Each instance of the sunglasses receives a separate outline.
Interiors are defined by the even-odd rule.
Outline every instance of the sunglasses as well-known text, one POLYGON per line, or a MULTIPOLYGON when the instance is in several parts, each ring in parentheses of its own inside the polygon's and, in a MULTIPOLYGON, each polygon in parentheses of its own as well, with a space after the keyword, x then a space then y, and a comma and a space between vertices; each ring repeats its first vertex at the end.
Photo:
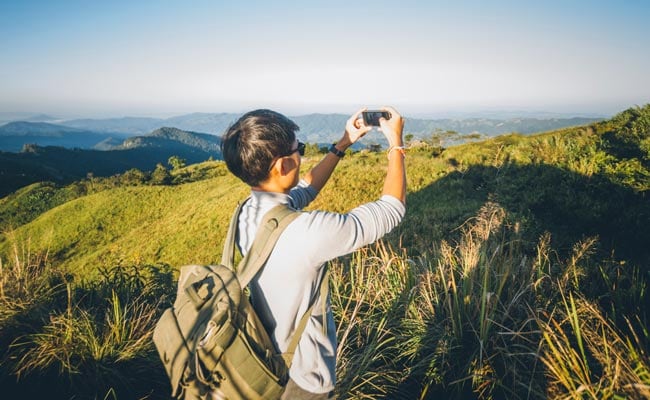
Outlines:
POLYGON ((305 144, 299 141, 298 140, 298 145, 296 149, 292 150, 288 153, 280 156, 278 157, 286 157, 291 155, 296 152, 297 152, 301 155, 299 156, 304 156, 305 152, 305 144))
POLYGON ((278 158, 287 157, 291 155, 296 152, 297 152, 301 155, 299 156, 304 156, 305 152, 305 144, 299 141, 298 140, 298 145, 296 149, 294 149, 287 153, 274 158, 270 168, 271 170, 273 167, 273 165, 278 158))

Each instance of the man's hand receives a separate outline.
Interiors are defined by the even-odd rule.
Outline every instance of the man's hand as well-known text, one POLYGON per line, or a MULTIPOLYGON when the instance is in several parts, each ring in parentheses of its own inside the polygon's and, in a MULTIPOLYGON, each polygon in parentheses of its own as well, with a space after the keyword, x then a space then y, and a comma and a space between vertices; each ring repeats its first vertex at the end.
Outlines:
POLYGON ((398 146, 403 146, 402 134, 403 134, 404 121, 403 117, 392 107, 384 107, 380 110, 390 112, 391 116, 389 120, 382 118, 379 119, 380 125, 380 129, 385 136, 389 143, 389 147, 398 146))
POLYGON ((403 148, 402 133, 403 135, 404 120, 398 112, 393 107, 385 107, 381 110, 390 112, 392 116, 388 120, 380 118, 380 126, 389 143, 388 158, 388 168, 383 190, 382 194, 386 195, 390 195, 398 199, 405 204, 406 196, 406 175, 404 159, 405 155, 403 148), (399 148, 402 151, 392 151, 395 147, 399 148))
MULTIPOLYGON (((340 157, 329 152, 324 158, 305 175, 304 180, 319 192, 326 183, 339 161, 340 157)), ((360 117, 362 112, 367 108, 362 108, 349 118, 346 123, 344 136, 334 145, 339 151, 344 152, 350 146, 357 141, 373 128, 365 125, 360 117)))
POLYGON ((338 142, 337 147, 339 150, 344 151, 348 147, 357 141, 361 138, 368 132, 373 128, 365 125, 362 118, 360 118, 362 112, 368 109, 367 108, 363 108, 359 110, 347 120, 345 128, 345 132, 343 138, 338 142), (344 146, 344 148, 340 148, 339 146, 344 146))

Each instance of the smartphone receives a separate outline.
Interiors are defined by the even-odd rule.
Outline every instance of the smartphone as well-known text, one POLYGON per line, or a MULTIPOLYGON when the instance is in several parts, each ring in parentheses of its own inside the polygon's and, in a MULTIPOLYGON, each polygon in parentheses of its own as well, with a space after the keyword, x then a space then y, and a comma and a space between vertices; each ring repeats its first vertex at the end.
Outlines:
POLYGON ((363 119, 365 126, 379 126, 379 119, 382 117, 388 120, 391 116, 390 112, 386 111, 381 111, 373 110, 371 111, 366 111, 362 112, 363 119))

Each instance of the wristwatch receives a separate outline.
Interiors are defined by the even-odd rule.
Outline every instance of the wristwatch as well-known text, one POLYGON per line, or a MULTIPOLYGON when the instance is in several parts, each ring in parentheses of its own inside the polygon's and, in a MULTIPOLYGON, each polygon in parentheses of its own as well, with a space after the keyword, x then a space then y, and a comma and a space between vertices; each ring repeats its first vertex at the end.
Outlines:
POLYGON ((334 154, 340 158, 343 158, 345 154, 345 152, 341 151, 340 150, 336 148, 335 144, 332 144, 330 148, 329 147, 329 152, 333 153, 334 154))

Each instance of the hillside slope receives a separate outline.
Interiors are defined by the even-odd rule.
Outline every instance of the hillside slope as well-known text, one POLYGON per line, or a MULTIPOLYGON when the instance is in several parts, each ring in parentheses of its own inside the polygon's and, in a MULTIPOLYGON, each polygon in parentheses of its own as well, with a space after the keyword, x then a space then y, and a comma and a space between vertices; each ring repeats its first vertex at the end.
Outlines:
POLYGON ((25 240, 28 236, 37 248, 48 249, 55 259, 65 260, 65 264, 72 272, 93 273, 98 266, 125 263, 154 262, 158 260, 168 260, 174 263, 206 263, 216 261, 220 252, 216 246, 221 231, 225 229, 224 222, 214 210, 231 209, 244 194, 244 188, 237 189, 234 180, 226 178, 218 181, 207 180, 177 187, 154 186, 150 187, 121 188, 105 191, 68 202, 47 212, 25 227, 7 235, 2 239, 25 240))
MULTIPOLYGON (((625 112, 612 120, 581 128, 572 128, 530 137, 512 135, 446 149, 441 156, 433 157, 430 148, 411 149, 407 158, 409 186, 407 218, 391 237, 416 252, 425 253, 433 250, 433 243, 458 235, 456 228, 473 215, 488 201, 497 202, 507 210, 511 223, 520 225, 523 241, 532 247, 544 232, 550 233, 555 247, 562 253, 586 237, 599 237, 601 254, 641 263, 650 260, 650 253, 646 245, 650 240, 650 203, 647 198, 650 188, 648 136, 634 134, 643 130, 644 117, 650 114, 650 107, 625 112), (628 158, 618 153, 632 146, 641 157, 628 158)), ((108 190, 71 201, 44 213, 40 217, 8 234, 0 235, 0 254, 5 254, 10 243, 28 241, 40 248, 48 248, 51 254, 74 271, 91 271, 99 266, 123 262, 165 262, 176 265, 192 262, 214 262, 218 259, 225 226, 235 204, 246 196, 247 189, 229 174, 202 181, 174 186, 126 187, 108 190)), ((326 187, 312 207, 345 212, 355 205, 378 197, 385 172, 385 155, 362 152, 343 160, 326 187)), ((304 169, 310 168, 321 156, 305 158, 304 169)))
MULTIPOLYGON (((426 143, 407 150, 409 188, 406 220, 386 239, 330 263, 331 302, 337 332, 337 395, 342 398, 469 399, 527 399, 572 398, 649 398, 648 317, 650 268, 650 106, 625 110, 610 121, 528 137, 509 135, 478 143, 442 149, 426 143)), ((213 161, 173 169, 165 180, 152 181, 133 171, 114 177, 79 181, 64 187, 43 183, 28 186, 0 200, 0 224, 17 226, 0 234, 0 386, 9 397, 46 398, 146 398, 168 398, 169 385, 150 337, 162 310, 172 303, 176 287, 174 269, 186 263, 210 263, 218 260, 225 228, 236 202, 244 198, 249 190, 227 172, 222 161, 213 161)), ((363 151, 344 158, 312 207, 343 211, 379 196, 386 166, 386 154, 363 151)), ((312 147, 303 162, 306 170, 321 158, 312 147)))

